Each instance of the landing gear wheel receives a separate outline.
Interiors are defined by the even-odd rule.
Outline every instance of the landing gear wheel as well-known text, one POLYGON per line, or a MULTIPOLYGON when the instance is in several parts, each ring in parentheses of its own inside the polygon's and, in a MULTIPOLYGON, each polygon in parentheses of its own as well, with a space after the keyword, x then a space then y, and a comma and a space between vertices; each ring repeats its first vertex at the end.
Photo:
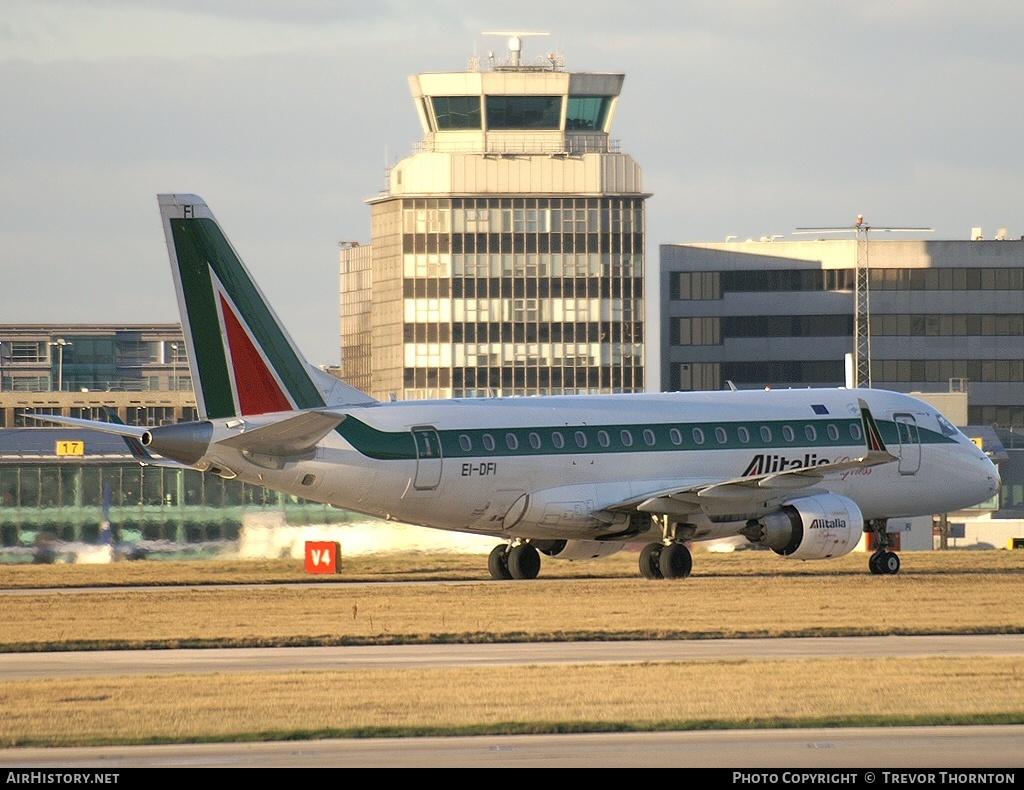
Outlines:
POLYGON ((492 579, 497 580, 508 580, 512 579, 508 565, 508 559, 509 551, 508 546, 504 544, 500 544, 493 549, 490 554, 488 560, 488 568, 492 579))
POLYGON ((893 575, 898 573, 900 569, 901 563, 898 555, 892 552, 881 550, 872 555, 869 561, 869 568, 872 573, 878 575, 893 575))
POLYGON ((664 578, 660 566, 660 559, 664 545, 661 543, 649 543, 641 551, 639 558, 639 563, 640 571, 643 577, 649 579, 660 579, 664 578))
POLYGON ((541 563, 539 552, 531 545, 526 542, 510 548, 507 557, 507 567, 511 578, 519 580, 534 579, 538 576, 541 563))
POLYGON ((662 548, 659 561, 659 568, 663 577, 667 579, 684 578, 690 575, 692 568, 692 557, 687 547, 681 543, 672 543, 662 548))

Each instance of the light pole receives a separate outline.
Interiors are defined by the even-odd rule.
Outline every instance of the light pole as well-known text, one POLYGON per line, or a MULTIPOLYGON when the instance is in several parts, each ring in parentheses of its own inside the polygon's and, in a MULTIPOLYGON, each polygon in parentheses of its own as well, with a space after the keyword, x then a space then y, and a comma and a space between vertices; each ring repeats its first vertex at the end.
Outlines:
POLYGON ((176 392, 179 388, 177 378, 177 358, 178 344, 173 341, 170 345, 172 356, 172 369, 171 388, 176 392))
POLYGON ((58 348, 58 391, 63 391, 63 381, 62 376, 64 347, 74 345, 63 338, 58 338, 57 340, 50 343, 50 345, 58 348))

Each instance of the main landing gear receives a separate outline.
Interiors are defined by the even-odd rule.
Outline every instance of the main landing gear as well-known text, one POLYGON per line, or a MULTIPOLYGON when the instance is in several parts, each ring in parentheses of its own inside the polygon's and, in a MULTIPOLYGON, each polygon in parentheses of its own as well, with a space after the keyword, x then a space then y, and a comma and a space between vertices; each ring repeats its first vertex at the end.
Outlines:
POLYGON ((639 564, 641 575, 648 579, 669 579, 684 578, 690 575, 692 568, 692 556, 687 546, 675 537, 675 524, 669 524, 667 517, 662 521, 665 538, 662 542, 648 544, 640 551, 639 564))
POLYGON ((869 569, 872 574, 879 575, 893 575, 898 573, 901 565, 899 556, 895 553, 888 550, 894 542, 891 534, 886 531, 886 519, 871 520, 868 525, 870 527, 869 531, 874 534, 877 549, 869 559, 869 569))
POLYGON ((639 563, 641 575, 648 579, 669 579, 684 578, 690 575, 692 568, 692 557, 690 551, 683 543, 672 542, 667 544, 663 543, 652 543, 645 546, 640 553, 639 563))
POLYGON ((502 544, 495 547, 489 555, 488 566, 491 578, 495 580, 517 580, 534 579, 538 576, 541 564, 540 555, 537 549, 528 543, 520 543, 513 545, 502 544))

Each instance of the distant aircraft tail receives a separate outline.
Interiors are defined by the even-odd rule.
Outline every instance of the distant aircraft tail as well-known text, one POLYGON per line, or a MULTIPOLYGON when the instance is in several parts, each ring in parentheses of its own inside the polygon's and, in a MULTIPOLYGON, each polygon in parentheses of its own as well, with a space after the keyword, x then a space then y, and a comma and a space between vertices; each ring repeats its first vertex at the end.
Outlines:
POLYGON ((370 397, 309 364, 295 346, 201 197, 187 194, 167 194, 158 196, 200 418, 209 419, 374 402, 370 397))

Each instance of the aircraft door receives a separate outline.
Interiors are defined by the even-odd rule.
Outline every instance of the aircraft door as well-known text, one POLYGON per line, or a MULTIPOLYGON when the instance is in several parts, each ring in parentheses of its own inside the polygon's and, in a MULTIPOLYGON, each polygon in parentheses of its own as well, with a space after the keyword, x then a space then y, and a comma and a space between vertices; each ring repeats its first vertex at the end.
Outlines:
POLYGON ((899 459, 898 467, 901 475, 913 475, 919 470, 921 459, 921 447, 919 429, 914 415, 906 413, 895 413, 893 417, 898 431, 899 445, 898 451, 899 459))
POLYGON ((417 461, 413 487, 418 490, 434 490, 439 486, 442 470, 442 456, 440 439, 437 430, 432 427, 417 427, 412 429, 412 433, 416 449, 417 461))

